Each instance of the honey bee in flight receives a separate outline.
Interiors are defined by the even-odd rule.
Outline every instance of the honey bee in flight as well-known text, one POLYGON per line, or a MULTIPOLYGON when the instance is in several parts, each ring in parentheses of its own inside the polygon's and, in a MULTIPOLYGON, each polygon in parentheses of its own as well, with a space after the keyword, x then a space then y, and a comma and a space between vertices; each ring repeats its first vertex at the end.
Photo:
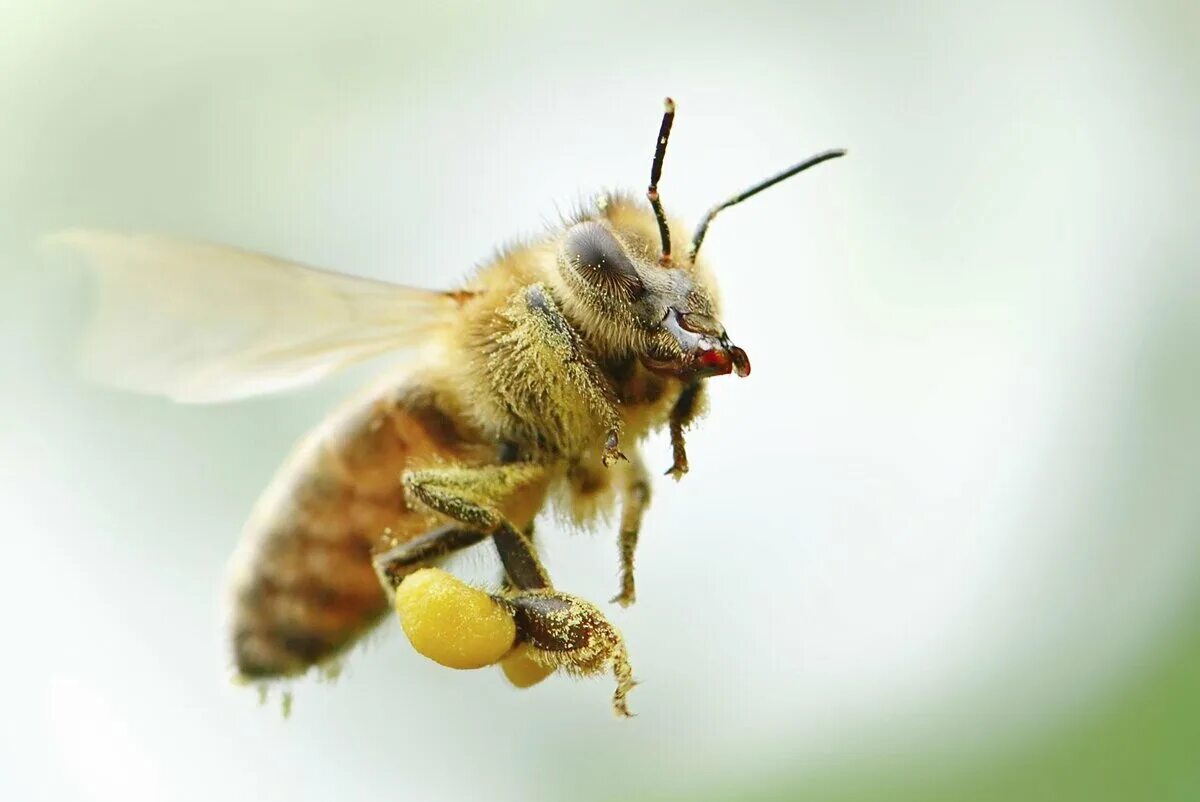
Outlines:
POLYGON ((292 677, 335 661, 384 617, 405 578, 459 550, 491 539, 504 568, 504 587, 492 597, 515 621, 513 649, 543 668, 590 675, 611 668, 618 682, 613 706, 626 715, 625 696, 633 683, 621 636, 592 604, 556 589, 533 544, 532 521, 551 498, 581 524, 619 503, 620 586, 613 602, 627 606, 635 600, 634 556, 652 486, 637 445, 649 432, 668 426, 674 459, 668 472, 677 479, 689 470, 683 433, 704 407, 705 379, 732 373, 748 376, 751 363, 720 323, 713 273, 699 254, 709 224, 720 211, 844 151, 834 150, 812 157, 710 209, 688 243, 664 211, 657 189, 675 110, 669 98, 656 141, 646 205, 630 196, 610 195, 540 239, 502 252, 457 290, 435 292, 353 277, 224 247, 101 232, 70 232, 59 239, 85 255, 100 279, 100 301, 85 355, 98 378, 113 385, 187 402, 218 402, 306 384, 356 360, 404 349, 411 359, 307 435, 270 484, 250 516, 232 565, 230 639, 236 671, 256 683, 292 677))

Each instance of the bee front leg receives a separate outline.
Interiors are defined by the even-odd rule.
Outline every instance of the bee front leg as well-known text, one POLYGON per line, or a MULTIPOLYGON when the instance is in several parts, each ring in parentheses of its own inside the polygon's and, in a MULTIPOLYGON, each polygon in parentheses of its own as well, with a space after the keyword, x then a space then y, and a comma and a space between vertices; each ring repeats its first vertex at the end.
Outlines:
POLYGON ((703 386, 697 380, 684 388, 671 411, 669 421, 670 438, 673 452, 673 464, 666 474, 678 481, 689 469, 684 437, 684 429, 699 416, 704 406, 703 386))
POLYGON ((618 409, 618 400, 611 383, 605 377, 580 335, 564 316, 548 290, 540 283, 527 287, 513 313, 518 320, 519 339, 534 346, 529 352, 542 354, 549 363, 558 363, 572 391, 581 395, 584 402, 604 428, 605 436, 601 460, 606 468, 626 458, 619 446, 622 422, 618 409))
POLYGON ((621 565, 621 590, 611 601, 625 607, 634 603, 636 599, 634 575, 634 560, 643 514, 649 504, 650 496, 650 485, 648 476, 639 455, 635 453, 623 475, 621 488, 622 498, 619 538, 621 565))

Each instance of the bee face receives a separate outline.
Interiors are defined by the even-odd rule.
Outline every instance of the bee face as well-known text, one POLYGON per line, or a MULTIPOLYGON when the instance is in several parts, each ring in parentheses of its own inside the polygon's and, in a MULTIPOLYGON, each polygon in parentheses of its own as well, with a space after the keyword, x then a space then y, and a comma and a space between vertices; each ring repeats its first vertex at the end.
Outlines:
POLYGON ((630 350, 653 372, 687 380, 734 373, 745 377, 751 370, 745 351, 733 345, 716 315, 716 305, 712 291, 704 285, 694 265, 663 265, 639 226, 618 226, 605 217, 584 220, 571 226, 562 237, 557 264, 566 289, 573 297, 582 327, 612 350, 630 350))
POLYGON ((828 150, 760 182, 709 209, 694 232, 682 262, 672 256, 679 251, 657 189, 675 113, 675 102, 667 97, 656 142, 647 196, 653 216, 624 198, 600 197, 595 214, 572 224, 558 240, 556 273, 566 313, 597 349, 614 358, 637 357, 648 370, 688 382, 733 372, 743 377, 751 372, 746 352, 732 343, 716 315, 712 288, 705 286, 697 266, 697 255, 710 224, 718 213, 822 162, 842 156, 845 150, 828 150))

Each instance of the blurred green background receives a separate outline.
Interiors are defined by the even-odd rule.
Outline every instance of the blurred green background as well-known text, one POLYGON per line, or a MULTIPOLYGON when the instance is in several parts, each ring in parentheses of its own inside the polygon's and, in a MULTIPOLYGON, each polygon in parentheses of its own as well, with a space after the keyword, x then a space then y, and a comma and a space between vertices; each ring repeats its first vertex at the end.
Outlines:
MULTIPOLYGON (((1200 7, 1193 3, 526 3, 522 4, 31 2, 0 2, 0 498, 5 548, 0 570, 5 649, 0 671, 0 794, 4 799, 987 800, 1200 800, 1200 220, 1200 7), (414 655, 390 621, 333 683, 297 682, 291 719, 226 683, 220 597, 226 561, 247 512, 294 440, 372 373, 369 365, 313 389, 225 406, 187 407, 85 385, 74 377, 71 352, 90 297, 83 274, 35 256, 39 236, 76 224, 153 231, 234 244, 351 272, 428 286, 450 286, 503 240, 528 234, 598 187, 643 187, 663 94, 681 105, 661 190, 668 209, 693 220, 712 202, 814 151, 844 145, 851 153, 722 216, 704 245, 721 277, 727 327, 755 364, 752 379, 713 382, 713 412, 689 441, 693 471, 680 485, 659 481, 639 553, 639 604, 610 614, 625 631, 641 685, 630 698, 638 719, 611 719, 608 681, 555 681, 517 693, 494 672, 448 672, 414 655)), ((616 590, 614 531, 575 535, 546 520, 546 557, 561 587, 601 602, 616 590)), ((468 577, 495 575, 483 548, 459 564, 468 577)), ((662 437, 646 444, 651 466, 670 464, 662 437)))

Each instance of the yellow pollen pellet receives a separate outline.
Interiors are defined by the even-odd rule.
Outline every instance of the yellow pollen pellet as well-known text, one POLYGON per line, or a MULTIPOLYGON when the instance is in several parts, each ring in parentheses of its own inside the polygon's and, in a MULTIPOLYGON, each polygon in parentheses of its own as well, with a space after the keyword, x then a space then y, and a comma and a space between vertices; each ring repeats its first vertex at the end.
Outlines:
POLYGON ((509 612, 487 594, 462 582, 447 572, 427 567, 407 576, 396 590, 395 607, 407 636, 417 652, 444 666, 457 669, 474 669, 493 664, 511 650, 516 638, 515 624, 509 612))
POLYGON ((527 688, 539 683, 554 672, 554 668, 535 662, 529 655, 529 650, 527 646, 520 646, 501 661, 501 667, 508 681, 517 688, 527 688))

